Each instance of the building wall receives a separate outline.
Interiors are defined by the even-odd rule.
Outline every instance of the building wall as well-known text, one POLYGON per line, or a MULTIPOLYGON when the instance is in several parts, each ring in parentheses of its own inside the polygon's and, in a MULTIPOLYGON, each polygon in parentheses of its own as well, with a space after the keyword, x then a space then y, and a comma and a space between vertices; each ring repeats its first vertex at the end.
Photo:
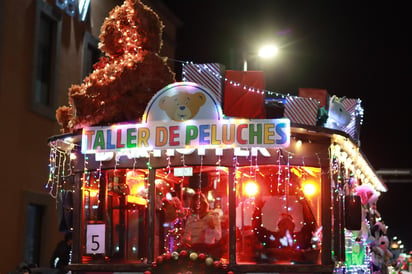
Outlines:
MULTIPOLYGON (((47 142, 48 138, 59 134, 60 127, 55 120, 31 111, 30 105, 32 86, 32 77, 35 9, 36 0, 15 0, 13 1, 0 1, 0 105, 1 109, 0 122, 1 126, 0 143, 3 147, 3 156, 0 161, 0 168, 2 175, 0 183, 1 190, 0 209, 1 224, 0 229, 0 273, 7 273, 14 270, 20 262, 25 260, 25 247, 28 240, 26 228, 29 216, 28 205, 33 204, 43 208, 43 216, 41 228, 40 267, 48 267, 51 254, 57 242, 63 239, 63 234, 58 231, 56 205, 55 199, 49 194, 45 186, 48 179, 49 149, 47 142)), ((100 31, 100 26, 111 9, 116 5, 120 5, 124 1, 106 0, 91 0, 90 17, 86 22, 80 22, 77 17, 70 17, 64 12, 54 7, 62 15, 62 32, 57 73, 57 85, 58 95, 56 107, 68 104, 67 92, 70 85, 82 83, 83 38, 85 31, 89 31, 97 38, 100 31)), ((152 7, 159 14, 166 26, 164 34, 164 48, 161 55, 174 58, 176 29, 180 24, 176 17, 161 4, 152 7)), ((55 6, 55 1, 47 0, 51 6, 55 6)), ((175 64, 168 63, 173 68, 175 64)), ((143 1, 149 5, 149 1, 143 1)))

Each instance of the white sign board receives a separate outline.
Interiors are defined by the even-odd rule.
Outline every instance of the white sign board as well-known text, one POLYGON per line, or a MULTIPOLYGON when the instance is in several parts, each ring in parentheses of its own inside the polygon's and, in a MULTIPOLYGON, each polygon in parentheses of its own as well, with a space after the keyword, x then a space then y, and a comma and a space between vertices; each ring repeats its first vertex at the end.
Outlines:
POLYGON ((104 254, 105 252, 105 224, 88 224, 87 226, 86 243, 86 253, 89 254, 104 254))
POLYGON ((189 176, 193 176, 193 168, 191 167, 185 167, 181 168, 174 168, 174 176, 178 177, 189 176))

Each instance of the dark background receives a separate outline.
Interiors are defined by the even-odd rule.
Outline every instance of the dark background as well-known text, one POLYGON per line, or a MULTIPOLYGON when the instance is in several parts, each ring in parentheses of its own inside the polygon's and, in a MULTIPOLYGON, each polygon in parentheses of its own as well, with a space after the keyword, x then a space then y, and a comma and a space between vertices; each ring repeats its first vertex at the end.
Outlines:
MULTIPOLYGON (((265 72, 268 90, 280 93, 296 95, 301 87, 328 89, 328 94, 361 99, 364 110, 364 118, 360 136, 362 150, 375 170, 388 169, 411 169, 410 156, 412 152, 410 90, 411 71, 410 66, 410 51, 411 17, 407 2, 345 1, 283 1, 261 0, 247 1, 241 0, 233 1, 162 0, 183 23, 178 33, 176 63, 178 67, 183 62, 206 63, 220 62, 228 69, 242 70, 240 52, 246 50, 251 51, 266 40, 271 39, 280 47, 280 55, 269 63, 259 62, 251 56, 248 61, 249 70, 261 70, 265 72)), ((412 183, 386 183, 388 188, 387 192, 381 194, 378 203, 378 208, 388 229, 388 237, 398 236, 404 243, 407 251, 412 250, 412 199, 412 183)))

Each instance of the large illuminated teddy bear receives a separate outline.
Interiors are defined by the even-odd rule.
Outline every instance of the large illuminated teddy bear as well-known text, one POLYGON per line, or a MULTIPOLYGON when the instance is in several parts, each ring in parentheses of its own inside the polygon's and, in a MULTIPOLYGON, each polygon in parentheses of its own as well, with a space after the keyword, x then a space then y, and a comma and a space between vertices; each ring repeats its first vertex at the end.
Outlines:
POLYGON ((63 133, 72 132, 85 126, 111 124, 111 123, 141 120, 145 107, 156 92, 168 84, 175 82, 175 75, 166 63, 166 59, 159 55, 162 44, 162 32, 164 27, 157 14, 138 0, 125 0, 121 6, 116 6, 105 19, 101 27, 99 48, 106 54, 94 67, 94 71, 87 76, 80 85, 72 85, 69 89, 69 106, 62 106, 57 109, 56 114, 57 121, 61 125, 63 133))

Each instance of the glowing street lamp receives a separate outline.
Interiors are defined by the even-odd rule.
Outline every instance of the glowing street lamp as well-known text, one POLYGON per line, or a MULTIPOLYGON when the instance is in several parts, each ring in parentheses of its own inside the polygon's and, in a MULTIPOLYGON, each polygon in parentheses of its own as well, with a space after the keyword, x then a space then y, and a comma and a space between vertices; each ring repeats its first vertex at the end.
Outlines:
POLYGON ((278 47, 277 47, 273 45, 266 45, 259 49, 258 56, 262 58, 271 58, 277 55, 279 50, 278 47))
MULTIPOLYGON (((279 50, 277 46, 273 45, 265 45, 260 48, 257 55, 260 58, 265 59, 269 59, 274 57, 278 54, 279 50)), ((246 52, 244 52, 243 57, 243 70, 246 71, 247 71, 248 67, 248 63, 247 58, 248 57, 246 52)))

